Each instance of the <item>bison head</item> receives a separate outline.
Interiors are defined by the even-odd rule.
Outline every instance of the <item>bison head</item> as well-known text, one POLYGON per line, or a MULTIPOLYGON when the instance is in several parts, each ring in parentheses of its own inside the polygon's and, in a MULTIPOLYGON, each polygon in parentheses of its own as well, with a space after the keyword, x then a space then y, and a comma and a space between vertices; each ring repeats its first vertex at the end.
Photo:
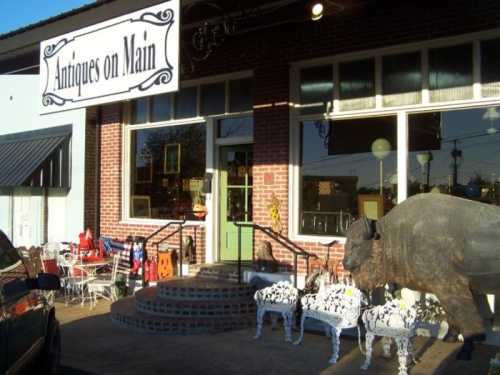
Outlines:
POLYGON ((358 287, 362 289, 372 289, 380 285, 385 283, 384 276, 384 265, 382 259, 382 249, 379 245, 379 241, 375 241, 376 232, 374 228, 373 221, 365 217, 353 222, 346 232, 347 240, 345 244, 345 252, 343 262, 344 269, 351 272, 358 287))

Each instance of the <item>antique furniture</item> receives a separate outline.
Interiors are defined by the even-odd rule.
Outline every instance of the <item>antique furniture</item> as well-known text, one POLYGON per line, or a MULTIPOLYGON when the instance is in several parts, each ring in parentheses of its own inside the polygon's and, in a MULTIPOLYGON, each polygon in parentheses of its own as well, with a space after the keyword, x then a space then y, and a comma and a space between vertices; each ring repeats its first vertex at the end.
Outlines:
POLYGON ((291 342, 292 340, 291 332, 293 315, 295 311, 298 299, 298 290, 292 286, 288 281, 281 281, 277 283, 257 291, 254 296, 257 306, 257 330, 254 338, 256 339, 260 338, 262 331, 263 319, 266 312, 270 312, 282 314, 285 333, 285 342, 291 342))
POLYGON ((294 344, 297 345, 301 343, 303 339, 304 329, 304 323, 307 318, 312 318, 326 323, 331 329, 332 348, 333 352, 329 362, 333 364, 337 362, 339 354, 340 339, 340 335, 343 329, 358 327, 358 320, 361 310, 362 296, 361 291, 353 286, 342 284, 333 284, 315 294, 307 294, 301 298, 302 314, 300 328, 300 335, 294 344))
MULTIPOLYGON (((361 368, 364 370, 368 369, 371 361, 372 351, 372 346, 375 336, 380 336, 394 339, 396 343, 397 347, 399 363, 399 375, 407 375, 407 360, 412 348, 410 339, 415 335, 417 311, 414 306, 408 306, 404 301, 398 300, 392 300, 383 305, 377 306, 363 312, 362 319, 366 329, 366 360, 361 368)), ((385 356, 390 356, 390 340, 384 340, 383 348, 385 356)))
POLYGON ((119 262, 120 258, 118 254, 115 254, 113 258, 112 271, 109 279, 97 279, 90 281, 87 285, 88 290, 90 297, 90 305, 91 309, 95 307, 97 303, 97 296, 114 302, 117 298, 116 287, 115 285, 117 276, 119 262))

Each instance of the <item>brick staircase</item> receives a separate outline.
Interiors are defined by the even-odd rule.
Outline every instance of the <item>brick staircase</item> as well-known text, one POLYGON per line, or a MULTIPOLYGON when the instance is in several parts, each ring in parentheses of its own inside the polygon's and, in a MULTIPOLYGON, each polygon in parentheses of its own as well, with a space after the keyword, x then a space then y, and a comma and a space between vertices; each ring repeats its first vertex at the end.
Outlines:
MULTIPOLYGON (((216 263, 214 264, 194 264, 189 266, 189 275, 207 279, 216 280, 226 281, 231 282, 238 282, 237 263, 216 263)), ((251 262, 242 262, 242 276, 245 270, 251 270, 251 262)))
POLYGON ((255 324, 255 305, 253 299, 253 289, 247 285, 220 280, 197 277, 188 277, 186 278, 176 278, 158 283, 156 287, 145 288, 137 292, 134 296, 122 299, 112 304, 111 309, 111 318, 114 323, 132 330, 149 333, 166 334, 186 334, 211 333, 246 328, 255 324))

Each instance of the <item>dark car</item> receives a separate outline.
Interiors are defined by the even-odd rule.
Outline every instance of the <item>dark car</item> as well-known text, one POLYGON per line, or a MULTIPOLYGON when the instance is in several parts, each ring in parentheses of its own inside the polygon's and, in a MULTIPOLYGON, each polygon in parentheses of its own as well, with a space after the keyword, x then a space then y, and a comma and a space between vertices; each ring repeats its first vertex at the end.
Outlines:
POLYGON ((0 230, 0 374, 12 374, 25 373, 30 370, 38 374, 56 374, 59 368, 60 354, 60 335, 59 324, 55 316, 55 308, 48 303, 41 290, 58 290, 60 286, 59 278, 55 275, 41 273, 37 275, 30 275, 26 266, 21 256, 4 233, 0 230))

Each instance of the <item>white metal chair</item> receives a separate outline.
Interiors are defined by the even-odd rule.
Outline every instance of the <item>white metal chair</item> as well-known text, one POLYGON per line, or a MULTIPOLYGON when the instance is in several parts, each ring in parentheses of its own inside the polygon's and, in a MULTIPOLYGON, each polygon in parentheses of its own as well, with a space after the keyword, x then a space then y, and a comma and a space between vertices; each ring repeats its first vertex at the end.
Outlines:
MULTIPOLYGON (((366 359, 361 369, 366 370, 370 365, 372 354, 372 346, 375 336, 380 336, 388 338, 392 338, 396 341, 399 363, 399 375, 407 375, 407 365, 408 357, 412 352, 411 338, 415 336, 415 332, 417 323, 417 309, 413 306, 408 306, 404 301, 398 300, 392 300, 383 305, 366 310, 362 315, 362 319, 366 329, 366 359)), ((384 340, 383 351, 384 349, 384 355, 388 357, 390 353, 391 340, 384 340)))
POLYGON ((79 261, 74 262, 69 262, 65 265, 68 267, 68 276, 64 278, 65 300, 66 306, 71 301, 78 299, 81 299, 81 305, 83 306, 86 299, 91 299, 88 290, 87 286, 89 282, 95 280, 95 277, 88 274, 87 270, 83 267, 82 267, 79 261))
POLYGON ((97 296, 114 302, 117 298, 117 296, 115 284, 117 276, 118 271, 118 267, 120 259, 119 255, 114 255, 113 260, 112 270, 110 279, 97 279, 90 281, 87 285, 88 290, 90 297, 90 307, 91 309, 95 307, 97 303, 97 296))
POLYGON ((298 297, 298 290, 286 281, 282 281, 257 291, 254 296, 257 306, 257 330, 254 338, 259 339, 262 333, 263 319, 266 312, 272 312, 281 314, 284 320, 285 340, 287 342, 292 342, 292 336, 291 334, 292 328, 293 315, 296 308, 298 297))
POLYGON ((304 323, 307 318, 312 318, 324 322, 330 327, 333 352, 329 362, 333 364, 337 362, 339 355, 340 339, 340 335, 343 329, 358 327, 358 321, 361 311, 362 296, 361 291, 353 286, 342 284, 332 284, 323 291, 316 294, 307 294, 301 298, 302 314, 300 328, 300 335, 294 344, 297 345, 302 342, 304 333, 304 323))

